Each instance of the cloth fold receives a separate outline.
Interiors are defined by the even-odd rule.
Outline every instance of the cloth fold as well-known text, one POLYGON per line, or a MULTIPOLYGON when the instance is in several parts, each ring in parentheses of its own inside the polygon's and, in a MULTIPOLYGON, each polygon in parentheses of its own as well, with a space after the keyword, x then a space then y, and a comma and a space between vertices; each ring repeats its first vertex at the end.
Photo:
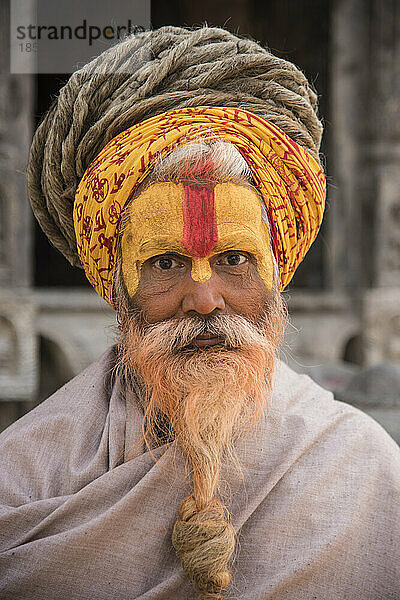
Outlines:
MULTIPOLYGON (((132 460, 125 461, 141 434, 142 409, 137 398, 125 395, 112 375, 115 363, 115 349, 111 349, 97 362, 0 435, 1 474, 0 485, 0 598, 7 600, 88 600, 133 600, 194 600, 198 596, 183 572, 171 544, 171 533, 180 503, 190 490, 184 459, 175 441, 151 450, 157 462, 142 445, 132 460)), ((400 598, 400 555, 398 542, 400 530, 400 449, 377 423, 356 408, 334 400, 332 394, 278 361, 275 373, 274 388, 265 419, 255 432, 237 442, 237 451, 244 468, 242 479, 232 466, 224 465, 220 491, 238 535, 237 555, 233 567, 233 582, 226 597, 231 599, 264 600, 344 599, 383 600, 400 598)))

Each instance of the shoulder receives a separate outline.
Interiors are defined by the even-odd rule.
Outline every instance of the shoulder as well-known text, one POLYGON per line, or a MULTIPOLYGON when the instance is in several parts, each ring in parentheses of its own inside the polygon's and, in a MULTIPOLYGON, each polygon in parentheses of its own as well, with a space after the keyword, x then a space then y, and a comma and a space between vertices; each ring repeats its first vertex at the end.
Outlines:
POLYGON ((245 456, 249 471, 245 483, 249 500, 240 517, 243 523, 247 518, 246 529, 263 542, 259 545, 268 549, 263 560, 272 565, 271 581, 277 572, 283 572, 287 582, 292 577, 297 585, 293 598, 313 597, 318 589, 319 597, 346 597, 390 598, 398 591, 398 579, 400 520, 400 448, 374 419, 350 405, 336 400, 330 392, 322 388, 305 375, 299 375, 281 362, 275 371, 275 385, 266 419, 256 438, 247 443, 245 456))
POLYGON ((1 433, 0 438, 0 454, 3 466, 0 478, 0 494, 7 488, 13 491, 15 504, 47 495, 56 495, 69 488, 67 474, 76 469, 83 469, 82 465, 77 466, 83 456, 90 457, 97 452, 108 416, 110 399, 113 385, 112 375, 115 365, 115 348, 111 347, 94 363, 66 384, 50 397, 1 433), (51 470, 53 474, 51 482, 47 480, 47 475, 51 470))
POLYGON ((0 441, 4 443, 6 439, 36 428, 46 421, 57 420, 72 423, 82 421, 84 412, 86 418, 98 413, 99 407, 106 404, 112 384, 112 375, 115 364, 115 348, 111 346, 102 356, 31 411, 7 428, 0 436, 0 441))
POLYGON ((348 464, 350 469, 359 469, 361 473, 367 469, 376 468, 382 472, 393 471, 400 482, 400 448, 384 429, 371 417, 362 411, 346 403, 336 400, 331 392, 316 384, 309 376, 297 374, 284 363, 279 361, 275 373, 275 383, 271 401, 270 417, 275 424, 275 430, 278 435, 291 443, 296 449, 295 454, 299 457, 295 464, 302 464, 309 457, 319 463, 322 459, 327 463, 342 461, 348 464))

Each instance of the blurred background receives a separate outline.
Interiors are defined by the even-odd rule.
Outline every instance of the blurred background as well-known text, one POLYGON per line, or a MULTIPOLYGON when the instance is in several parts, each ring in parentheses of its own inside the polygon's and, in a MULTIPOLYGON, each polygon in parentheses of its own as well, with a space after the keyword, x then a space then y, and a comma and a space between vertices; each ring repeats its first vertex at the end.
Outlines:
MULTIPOLYGON (((151 0, 151 24, 154 29, 163 25, 198 26, 205 24, 222 27, 268 46, 273 53, 297 64, 314 84, 320 98, 320 115, 326 127, 322 147, 328 180, 327 208, 321 232, 285 294, 291 318, 281 356, 297 371, 307 373, 323 386, 334 391, 336 398, 353 404, 372 415, 400 443, 400 43, 400 4, 399 0, 204 0, 196 3, 191 0, 151 0)), ((9 37, 10 1, 0 0, 0 58, 1 64, 0 97, 0 429, 9 425, 96 359, 116 338, 115 315, 101 299, 94 293, 81 270, 72 268, 50 244, 33 218, 26 193, 26 165, 33 132, 69 74, 9 74, 9 37)))

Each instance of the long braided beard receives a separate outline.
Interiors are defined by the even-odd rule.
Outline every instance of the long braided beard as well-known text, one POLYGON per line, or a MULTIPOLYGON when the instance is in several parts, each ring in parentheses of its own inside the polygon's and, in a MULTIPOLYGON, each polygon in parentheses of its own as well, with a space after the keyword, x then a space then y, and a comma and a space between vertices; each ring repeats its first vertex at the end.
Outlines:
POLYGON ((139 377, 146 391, 145 412, 143 423, 144 438, 149 445, 160 433, 177 439, 189 463, 193 489, 192 494, 183 501, 173 531, 172 541, 186 573, 196 584, 203 600, 216 600, 222 597, 220 592, 228 586, 231 578, 229 563, 235 548, 235 534, 224 506, 215 496, 219 480, 222 460, 227 456, 240 468, 233 446, 234 440, 252 429, 264 415, 265 406, 271 391, 274 363, 283 336, 285 313, 280 294, 276 293, 268 302, 265 312, 254 321, 235 315, 220 315, 206 318, 196 317, 176 318, 150 325, 146 323, 140 311, 121 313, 120 364, 125 371, 139 377), (193 340, 202 333, 210 333, 224 340, 222 345, 199 348, 193 345, 193 340))

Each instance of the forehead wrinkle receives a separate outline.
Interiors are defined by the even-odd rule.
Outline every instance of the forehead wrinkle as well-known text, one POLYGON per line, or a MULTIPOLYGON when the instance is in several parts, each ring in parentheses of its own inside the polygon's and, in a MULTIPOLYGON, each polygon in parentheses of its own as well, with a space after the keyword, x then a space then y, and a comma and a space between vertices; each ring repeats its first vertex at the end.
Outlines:
MULTIPOLYGON (((237 248, 238 244, 251 242, 253 245, 259 241, 259 233, 256 228, 245 224, 241 224, 240 229, 235 229, 227 233, 221 232, 219 241, 215 249, 216 250, 221 247, 228 247, 237 248)), ((226 222, 223 224, 230 224, 232 223, 226 222)))
MULTIPOLYGON (((219 253, 230 250, 238 250, 249 251, 248 246, 250 242, 253 249, 257 244, 257 235, 251 227, 246 226, 239 231, 235 231, 229 234, 222 236, 214 250, 208 256, 214 256, 219 253), (250 235, 243 235, 243 229, 247 229, 250 235), (238 234, 240 234, 240 240, 238 234)), ((150 240, 146 240, 141 243, 139 247, 140 251, 147 254, 150 253, 160 254, 169 252, 173 252, 184 256, 196 258, 186 251, 179 242, 170 241, 163 238, 155 238, 150 240)))
POLYGON ((151 238, 153 239, 143 241, 140 245, 138 249, 142 252, 153 252, 161 253, 169 251, 172 252, 176 252, 182 254, 182 248, 180 244, 171 240, 167 240, 164 238, 151 238))
POLYGON ((230 230, 229 233, 222 233, 223 237, 232 236, 236 236, 243 233, 243 229, 249 232, 254 235, 257 231, 259 226, 258 224, 251 224, 251 225, 244 223, 240 223, 240 226, 237 221, 224 221, 219 223, 218 227, 221 228, 227 225, 236 227, 236 229, 231 228, 231 232, 230 230))

